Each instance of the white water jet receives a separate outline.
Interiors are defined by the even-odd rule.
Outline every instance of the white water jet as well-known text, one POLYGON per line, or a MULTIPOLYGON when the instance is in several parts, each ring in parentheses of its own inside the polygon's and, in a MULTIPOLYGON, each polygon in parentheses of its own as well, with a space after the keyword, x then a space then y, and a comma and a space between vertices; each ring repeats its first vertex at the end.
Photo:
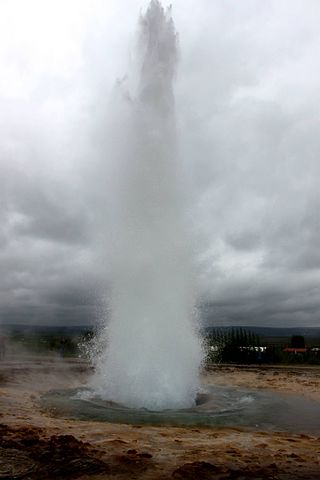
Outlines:
POLYGON ((177 37, 169 8, 166 12, 157 0, 153 0, 144 16, 140 17, 137 50, 127 82, 119 82, 114 103, 114 148, 117 165, 115 212, 113 226, 114 247, 113 251, 111 313, 107 328, 107 345, 97 361, 93 387, 104 398, 131 407, 158 410, 170 408, 184 408, 194 405, 199 383, 198 378, 202 354, 200 342, 195 330, 193 314, 194 301, 193 294, 190 241, 185 223, 186 205, 181 160, 178 153, 174 105, 173 83, 177 61, 177 37), (124 84, 128 84, 128 91, 124 93, 124 84))

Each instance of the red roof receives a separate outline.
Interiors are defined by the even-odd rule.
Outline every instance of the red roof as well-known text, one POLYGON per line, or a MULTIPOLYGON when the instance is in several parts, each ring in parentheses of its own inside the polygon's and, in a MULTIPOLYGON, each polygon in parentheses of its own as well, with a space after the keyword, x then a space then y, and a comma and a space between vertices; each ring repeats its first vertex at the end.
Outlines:
POLYGON ((294 348, 288 347, 282 350, 285 352, 292 353, 303 353, 307 352, 307 348, 294 348))

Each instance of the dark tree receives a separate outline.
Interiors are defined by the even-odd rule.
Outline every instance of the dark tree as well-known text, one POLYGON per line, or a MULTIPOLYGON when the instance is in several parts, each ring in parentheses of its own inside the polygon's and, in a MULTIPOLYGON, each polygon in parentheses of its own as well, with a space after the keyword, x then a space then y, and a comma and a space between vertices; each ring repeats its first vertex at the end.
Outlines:
POLYGON ((291 337, 291 347, 294 348, 305 348, 305 341, 304 337, 300 335, 296 335, 291 337))

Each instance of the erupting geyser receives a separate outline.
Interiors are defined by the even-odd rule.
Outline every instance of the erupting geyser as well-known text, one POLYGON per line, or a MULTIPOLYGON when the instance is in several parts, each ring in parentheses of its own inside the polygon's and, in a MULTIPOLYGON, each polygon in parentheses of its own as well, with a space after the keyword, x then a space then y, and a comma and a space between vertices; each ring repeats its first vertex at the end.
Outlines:
POLYGON ((185 226, 185 207, 181 167, 177 145, 174 104, 173 83, 177 61, 177 37, 169 8, 166 12, 157 0, 153 0, 144 16, 140 19, 139 34, 134 61, 126 82, 119 82, 115 109, 118 113, 117 125, 121 125, 121 133, 115 149, 118 168, 116 211, 114 223, 114 244, 112 272, 113 289, 111 303, 111 317, 108 323, 107 346, 98 359, 93 384, 94 390, 102 397, 130 407, 154 410, 186 408, 194 405, 198 386, 198 372, 201 361, 201 345, 196 333, 193 318, 193 298, 191 277, 190 246, 188 230, 185 226))

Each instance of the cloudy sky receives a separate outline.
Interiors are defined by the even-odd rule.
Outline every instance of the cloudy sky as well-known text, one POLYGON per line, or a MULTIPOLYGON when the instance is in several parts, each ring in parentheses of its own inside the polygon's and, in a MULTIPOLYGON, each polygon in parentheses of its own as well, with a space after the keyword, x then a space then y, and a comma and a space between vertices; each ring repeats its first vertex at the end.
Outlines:
MULTIPOLYGON (((192 228, 196 239, 197 288, 201 302, 209 305, 212 323, 217 325, 320 326, 320 161, 320 32, 319 28, 320 4, 319 0, 229 0, 173 0, 173 14, 180 37, 181 58, 176 83, 176 102, 181 150, 190 181, 189 203, 193 220, 192 228)), ((112 169, 101 169, 101 159, 112 166, 112 151, 104 137, 105 120, 110 114, 110 96, 115 80, 126 73, 139 12, 148 4, 143 0, 27 0, 1 0, 0 8, 0 323, 49 323, 72 324, 91 323, 99 314, 99 302, 108 285, 108 240, 103 241, 97 227, 99 214, 112 208, 98 192, 102 189, 112 189, 112 169)))

